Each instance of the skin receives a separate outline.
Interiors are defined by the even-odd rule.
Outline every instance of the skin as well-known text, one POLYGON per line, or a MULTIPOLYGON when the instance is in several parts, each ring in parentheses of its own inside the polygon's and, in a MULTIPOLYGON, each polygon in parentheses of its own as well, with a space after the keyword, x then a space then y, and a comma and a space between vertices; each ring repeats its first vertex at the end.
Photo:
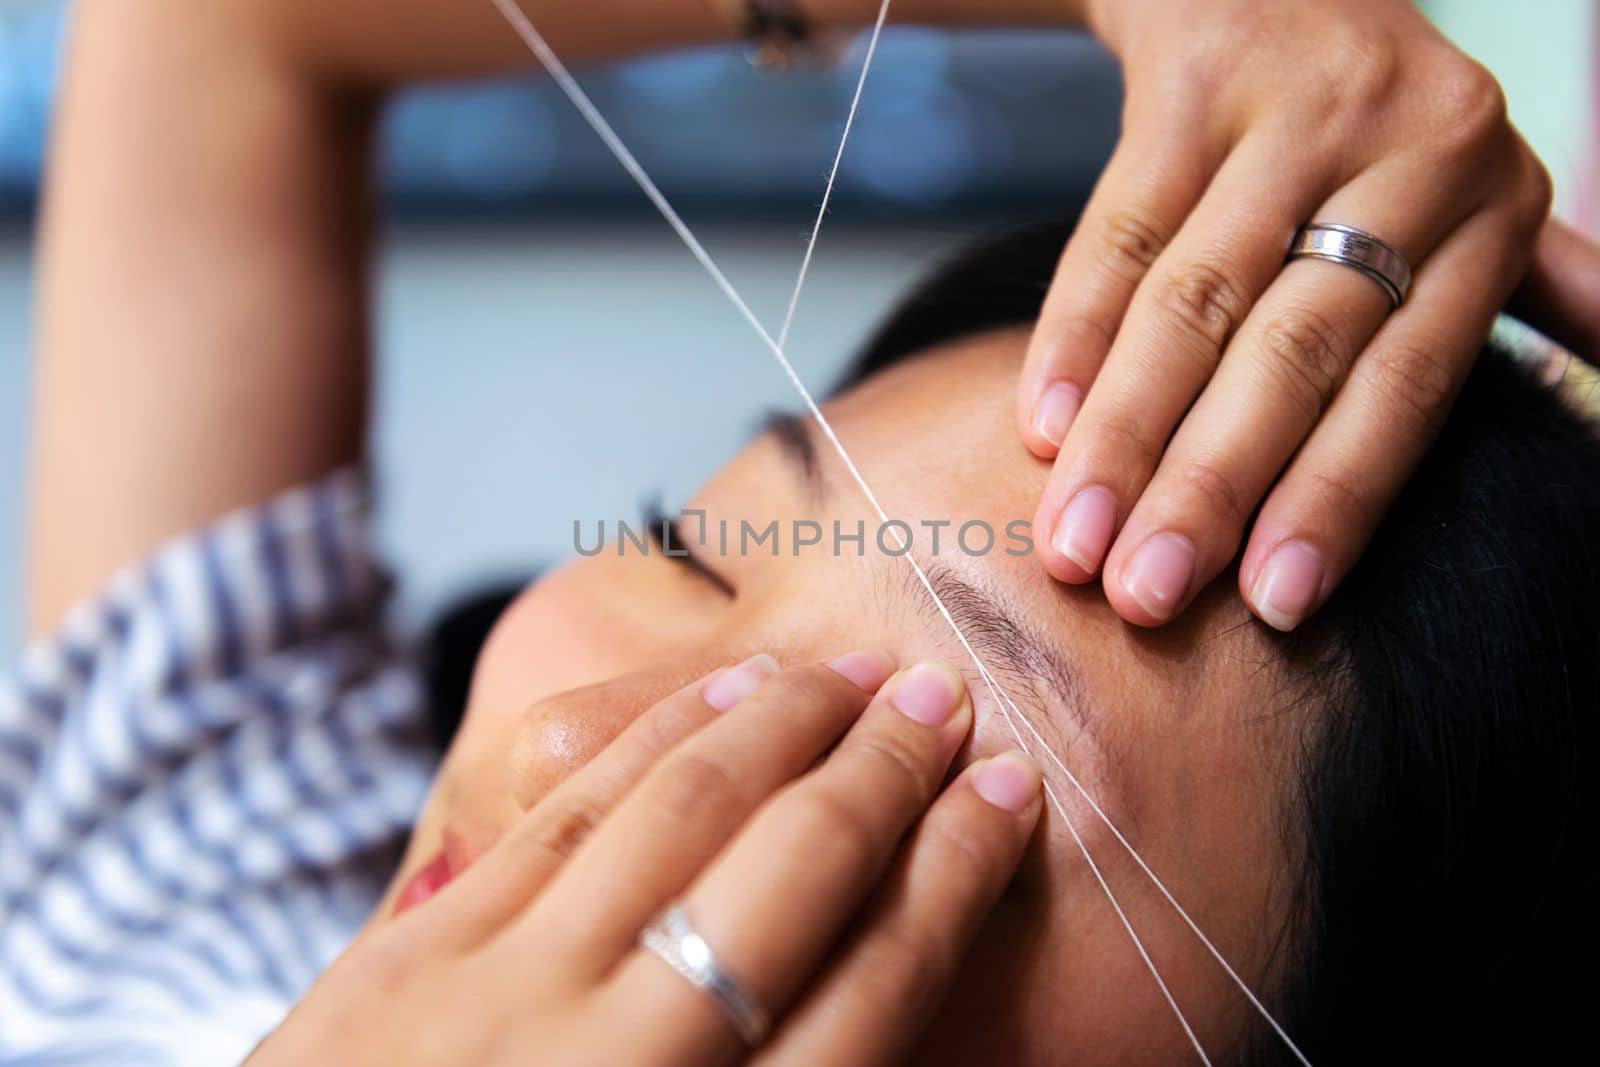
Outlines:
MULTIPOLYGON (((764 649, 786 664, 812 661, 855 647, 882 649, 902 664, 933 656, 963 663, 961 651, 944 624, 906 594, 905 562, 878 555, 718 555, 706 559, 735 595, 662 555, 604 554, 572 563, 529 588, 499 622, 480 662, 467 715, 389 898, 443 849, 453 869, 466 868, 655 702, 707 670, 764 649)), ((980 558, 940 557, 1013 597, 1018 619, 1048 635, 1081 673, 1080 726, 1058 692, 1011 677, 1008 690, 1229 958, 1257 983, 1270 979, 1271 938, 1282 923, 1289 858, 1282 850, 1280 790, 1299 716, 1258 714, 1283 699, 1273 644, 1222 584, 1182 624, 1158 636, 1125 625, 1097 593, 1047 582, 1029 559, 996 553, 980 558)), ((936 1028, 915 1062, 971 1063, 999 1053, 1004 1062, 1074 1064, 1182 1057, 1186 1043, 1061 820, 1049 814, 1023 869, 976 943, 936 1028)), ((890 371, 828 407, 828 415, 869 479, 884 487, 895 514, 1003 524, 1027 510, 1049 468, 1017 446, 1003 418, 1027 337, 1014 331, 958 343, 890 371)), ((1246 1019, 1238 996, 1059 775, 1054 785, 1209 1049, 1226 1049, 1246 1019)), ((753 443, 689 502, 716 520, 868 520, 870 514, 833 458, 822 456, 822 472, 839 490, 811 495, 771 437, 753 443)), ((1014 744, 990 694, 969 671, 977 727, 957 765, 1014 744)), ((449 886, 421 910, 449 904, 449 886)))
MULTIPOLYGON (((1271 549, 1295 541, 1326 567, 1305 613, 1331 593, 1445 414, 1489 317, 1532 259, 1518 304, 1582 355, 1594 355, 1600 248, 1559 226, 1541 229, 1549 183, 1507 123, 1497 86, 1404 4, 1383 0, 1214 0, 1210 3, 896 0, 896 21, 1089 27, 1123 60, 1128 88, 1123 138, 1052 286, 1017 391, 1013 417, 1026 446, 1056 465, 1033 515, 1050 534, 1077 488, 1103 486, 1101 534, 1075 562, 1040 536, 1040 562, 1055 579, 1081 583, 1107 574, 1106 596, 1125 619, 1150 626, 1176 615, 1232 560, 1250 524, 1239 587, 1258 616, 1287 629, 1304 613, 1265 608, 1258 582, 1271 549), (1306 262, 1278 271, 1291 230, 1314 215, 1360 224, 1398 243, 1419 269, 1408 308, 1384 320, 1375 285, 1351 271, 1306 262), (1195 577, 1152 614, 1127 589, 1126 562, 1151 534, 1186 537, 1195 551, 1195 577), (1083 418, 1040 420, 1040 399, 1058 382, 1082 395, 1083 418)), ((528 65, 526 51, 489 4, 417 3, 136 0, 84 4, 75 19, 43 200, 29 540, 29 627, 42 634, 116 569, 173 535, 361 456, 365 422, 370 149, 377 111, 387 90, 415 79, 487 74, 528 65)), ((570 4, 526 0, 523 8, 569 62, 725 38, 734 30, 726 0, 570 4)), ((862 26, 877 14, 871 0, 804 0, 803 9, 824 25, 862 26)))
MULTIPOLYGON (((1283 918, 1279 787, 1296 725, 1285 703, 1269 640, 1220 584, 1248 514, 1273 482, 1238 577, 1253 592, 1266 549, 1296 539, 1321 552, 1332 588, 1441 417, 1484 323, 1526 263, 1548 194, 1481 75, 1401 4, 1238 1, 1205 4, 900 1, 903 21, 1089 24, 1124 61, 1130 90, 1125 139, 1052 289, 1037 332, 974 340, 887 375, 835 405, 841 431, 898 512, 1011 520, 1035 511, 1046 532, 1072 488, 1101 483, 1113 495, 1116 548, 1077 575, 1038 536, 1039 558, 988 557, 982 570, 1078 668, 1094 706, 1081 729, 1062 706, 1037 708, 1037 721, 1225 952, 1258 987, 1271 986, 1267 936, 1283 918), (1365 278, 1313 264, 1276 271, 1289 231, 1322 209, 1395 239, 1420 266, 1413 303, 1384 321, 1365 278), (1146 533, 1171 530, 1192 539, 1198 564, 1159 636, 1128 628, 1163 621, 1126 596, 1124 559, 1146 533), (1333 326, 1322 388, 1285 396, 1267 371, 1305 346, 1263 345, 1292 296, 1333 326), (1032 397, 1063 376, 1087 395, 1060 451, 1031 435, 1032 397), (1181 278, 1223 279, 1187 326, 1159 296, 1181 278), (1108 218, 1145 222, 1134 256, 1105 256, 1108 218), (1104 572, 1106 593, 1059 585, 1104 572)), ((526 54, 487 3, 251 0, 90 0, 78 6, 52 148, 41 235, 29 578, 31 628, 47 633, 70 605, 167 538, 363 457, 371 135, 386 90, 411 79, 486 73, 526 65, 526 54)), ((402 933, 449 923, 469 881, 532 909, 545 888, 484 864, 508 828, 560 817, 545 804, 644 708, 759 649, 797 670, 852 648, 962 662, 945 632, 860 560, 723 561, 737 600, 671 561, 599 558, 571 566, 534 589, 502 623, 402 877, 444 846, 477 863, 408 922, 380 919, 352 957, 388 961, 360 973, 395 980, 316 996, 300 1018, 345 1018, 438 962, 439 942, 402 933)), ((1183 1040, 1058 819, 1048 816, 1015 884, 979 939, 928 1049, 967 1061, 1131 1060, 1183 1055, 1183 1040)), ((981 818, 958 783, 936 796, 926 775, 1001 746, 986 690, 972 688, 973 738, 964 756, 920 741, 920 785, 879 825, 855 884, 896 883, 893 826, 962 810, 957 838, 986 853, 964 888, 948 864, 934 864, 926 919, 971 918, 1010 871, 1025 819, 981 818)), ((726 7, 700 2, 527 0, 526 9, 564 58, 579 61, 730 36, 726 7)), ((1209 1048, 1225 1049, 1244 1021, 1237 996, 1081 810, 1076 821, 1209 1048)), ((852 514, 853 496, 817 501, 789 486, 771 443, 753 447, 706 489, 701 504, 734 515, 852 514)), ((1580 338, 1596 336, 1582 296, 1600 273, 1594 247, 1559 232, 1523 289, 1580 338)), ((404 986, 420 999, 399 1014, 438 1039, 501 1032, 462 1024, 474 1007, 404 986)), ((932 946, 880 998, 913 991, 924 1009, 949 978, 955 943, 932 946)), ((838 733, 809 743, 820 756, 862 708, 834 692, 790 699, 794 716, 840 715, 838 733)), ((591 1040, 610 1041, 652 996, 598 1002, 591 1040)), ((892 1037, 923 1022, 923 1015, 842 1023, 834 1038, 892 1037)), ((866 0, 812 0, 820 21, 859 26, 877 12, 866 0)), ((549 916, 513 925, 539 945, 586 924, 549 916)), ((455 988, 515 993, 525 1016, 529 995, 487 970, 455 988)), ((858 799, 882 771, 829 775, 858 799)), ((860 893, 821 903, 835 922, 854 915, 860 893)), ((657 972, 652 990, 681 998, 684 986, 657 972)), ((873 979, 846 966, 843 988, 865 991, 873 979)), ((358 1027, 376 1054, 390 1025, 358 1027)), ((686 1011, 669 1034, 708 1034, 686 1011)), ((538 1019, 569 1023, 555 995, 538 1019)), ((451 968, 484 962, 458 943, 451 968)), ((781 935, 787 913, 754 925, 781 935)), ((602 958, 568 957, 577 976, 602 958)), ((767 832, 766 856, 789 856, 767 832)))
MULTIPOLYGON (((1440 427, 1493 319, 1528 267, 1550 207, 1551 181, 1509 121, 1496 79, 1444 40, 1412 5, 1391 0, 1230 0, 1201 4, 1107 0, 1090 5, 1090 24, 1123 62, 1127 89, 1123 137, 1062 257, 1020 381, 1016 417, 1024 442, 1056 464, 1036 512, 1047 571, 1070 584, 1100 579, 1118 614, 1139 625, 1161 626, 1237 559, 1239 592, 1263 622, 1291 631, 1323 603, 1350 568, 1440 427), (1415 270, 1411 297, 1394 312, 1382 289, 1358 271, 1314 259, 1283 263, 1293 233, 1308 222, 1337 222, 1374 234, 1398 248, 1415 270)), ((1570 334, 1562 313, 1593 287, 1598 258, 1592 245, 1575 255, 1570 232, 1556 229, 1534 263, 1532 289, 1549 295, 1541 321, 1570 334)))

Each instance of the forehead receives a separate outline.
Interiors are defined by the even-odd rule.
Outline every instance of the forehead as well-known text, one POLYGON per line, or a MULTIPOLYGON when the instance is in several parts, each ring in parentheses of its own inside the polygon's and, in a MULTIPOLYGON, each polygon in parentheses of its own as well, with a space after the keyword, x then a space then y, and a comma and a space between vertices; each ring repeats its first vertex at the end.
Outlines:
MULTIPOLYGON (((1216 707, 1223 718, 1274 700, 1281 690, 1274 665, 1279 659, 1269 637, 1253 624, 1234 591, 1231 571, 1218 580, 1179 621, 1156 632, 1129 626, 1111 610, 1097 584, 1072 588, 1053 581, 1032 553, 1011 552, 1007 531, 1020 527, 1030 538, 1032 513, 1044 488, 1051 464, 1028 453, 1016 433, 1015 388, 1029 334, 1024 328, 987 333, 938 347, 887 369, 824 407, 829 420, 886 512, 913 525, 919 549, 929 549, 935 523, 941 539, 940 556, 965 578, 978 577, 1004 592, 1032 625, 1054 639, 1080 667, 1096 709, 1110 734, 1136 734, 1146 727, 1166 727, 1164 709, 1187 708, 1183 732, 1215 717, 1198 713, 1201 708, 1216 707), (986 553, 987 531, 993 531, 996 545, 986 553), (959 537, 963 526, 976 523, 968 538, 959 537)), ((836 490, 828 506, 833 512, 871 516, 836 455, 821 441, 820 465, 836 490)))
MULTIPOLYGON (((1235 592, 1235 575, 1226 573, 1175 623, 1156 631, 1130 626, 1113 613, 1097 583, 1071 588, 1051 580, 1036 557, 994 552, 969 559, 958 549, 950 564, 1003 590, 1024 616, 1074 661, 1084 681, 1086 730, 1068 709, 1041 700, 1039 722, 1046 739, 1137 845, 1200 901, 1204 926, 1240 947, 1250 942, 1272 895, 1272 873, 1283 865, 1279 815, 1302 717, 1281 713, 1290 703, 1281 656, 1271 635, 1254 623, 1235 592), (1215 869, 1217 856, 1230 856, 1230 876, 1215 869)), ((891 368, 829 405, 825 411, 887 513, 912 521, 947 520, 947 535, 966 521, 981 520, 1002 531, 1013 520, 1030 520, 1051 468, 1022 447, 1016 431, 1015 388, 1028 336, 1020 330, 988 334, 941 347, 891 368)), ((836 487, 828 508, 851 515, 868 514, 836 456, 824 451, 819 461, 836 487)), ((1085 815, 1079 823, 1097 855, 1113 847, 1085 815)), ((1075 850, 1056 825, 1053 845, 1069 858, 1075 850)), ((1056 781, 1070 807, 1072 794, 1056 781)))
POLYGON ((1009 511, 1022 520, 1030 517, 1051 465, 1026 451, 1015 431, 1014 392, 1028 335, 1022 330, 1006 330, 954 341, 891 366, 827 405, 824 411, 859 464, 867 457, 873 469, 861 468, 889 513, 903 507, 934 506, 958 496, 970 510, 996 514, 1009 511))

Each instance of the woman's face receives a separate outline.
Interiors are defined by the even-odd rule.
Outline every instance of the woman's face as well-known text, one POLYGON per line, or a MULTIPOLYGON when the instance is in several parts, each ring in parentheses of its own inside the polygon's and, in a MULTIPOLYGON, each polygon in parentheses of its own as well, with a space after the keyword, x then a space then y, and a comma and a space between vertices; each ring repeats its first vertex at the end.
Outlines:
MULTIPOLYGON (((1051 581, 1021 540, 1048 468, 1019 445, 1013 427, 1013 391, 1026 334, 1012 330, 958 342, 897 366, 829 405, 829 418, 888 513, 911 524, 913 549, 989 668, 1063 761, 1244 977, 1258 990, 1271 984, 1270 950, 1284 919, 1292 866, 1280 821, 1297 725, 1279 656, 1223 580, 1174 626, 1152 633, 1120 622, 1095 587, 1068 588, 1051 581)), ((903 663, 935 656, 967 669, 978 722, 966 759, 1014 746, 996 701, 904 561, 879 549, 877 520, 828 445, 795 421, 754 441, 686 506, 706 513, 683 521, 682 534, 693 564, 626 543, 569 564, 530 587, 499 622, 479 664, 468 709, 395 884, 403 887, 429 863, 457 874, 554 786, 597 752, 652 703, 712 669, 764 650, 786 663, 866 648, 887 650, 903 663), (775 520, 778 543, 754 541, 775 520)), ((1029 858, 981 936, 919 1062, 1142 1062, 1188 1054, 1185 1038, 1101 889, 1065 820, 1048 810, 1029 858)), ((1047 769, 1047 779, 1209 1051, 1224 1050, 1250 1019, 1244 1000, 1063 775, 1047 769)), ((401 890, 395 888, 380 915, 390 914, 401 890)))

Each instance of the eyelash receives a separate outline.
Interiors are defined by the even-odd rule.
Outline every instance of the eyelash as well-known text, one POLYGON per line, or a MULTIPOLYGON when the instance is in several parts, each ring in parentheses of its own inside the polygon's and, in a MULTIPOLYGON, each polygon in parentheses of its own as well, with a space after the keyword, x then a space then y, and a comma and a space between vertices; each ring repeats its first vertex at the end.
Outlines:
POLYGON ((729 582, 688 549, 688 541, 684 537, 677 517, 665 514, 658 495, 646 499, 642 505, 642 522, 653 545, 672 563, 682 566, 714 586, 730 599, 736 596, 736 590, 729 582), (670 541, 674 554, 667 554, 666 549, 670 541))

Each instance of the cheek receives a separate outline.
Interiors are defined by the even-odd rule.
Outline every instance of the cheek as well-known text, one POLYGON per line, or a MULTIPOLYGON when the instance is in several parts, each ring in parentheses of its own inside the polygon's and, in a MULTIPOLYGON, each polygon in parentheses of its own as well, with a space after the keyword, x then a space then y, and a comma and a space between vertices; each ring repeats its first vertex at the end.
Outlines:
POLYGON ((588 560, 560 569, 527 589, 496 624, 475 671, 470 707, 473 716, 498 710, 516 712, 550 695, 594 683, 622 672, 637 658, 643 626, 628 616, 628 598, 618 595, 610 577, 588 560))
POLYGON ((508 771, 514 798, 524 810, 587 762, 626 727, 647 704, 689 680, 692 665, 629 681, 643 664, 678 661, 691 651, 703 617, 695 604, 674 602, 661 594, 662 576, 636 560, 597 557, 568 564, 528 589, 497 624, 479 663, 460 747, 479 750, 478 759, 493 760, 508 771))
MULTIPOLYGON (((990 913, 967 954, 945 1008, 925 1036, 914 1062, 932 1067, 958 1067, 975 1063, 1001 1063, 1026 1067, 1063 1063, 1062 1049, 1070 1049, 1073 1067, 1110 1067, 1131 1063, 1184 1063, 1193 1058, 1186 1039, 1068 834, 1051 834, 1053 815, 1046 815, 1046 832, 1034 838, 1021 870, 990 913)), ((1145 942, 1195 1023, 1200 1023, 1186 966, 1198 963, 1195 946, 1178 930, 1161 902, 1135 890, 1137 874, 1112 863, 1107 873, 1145 942)))

